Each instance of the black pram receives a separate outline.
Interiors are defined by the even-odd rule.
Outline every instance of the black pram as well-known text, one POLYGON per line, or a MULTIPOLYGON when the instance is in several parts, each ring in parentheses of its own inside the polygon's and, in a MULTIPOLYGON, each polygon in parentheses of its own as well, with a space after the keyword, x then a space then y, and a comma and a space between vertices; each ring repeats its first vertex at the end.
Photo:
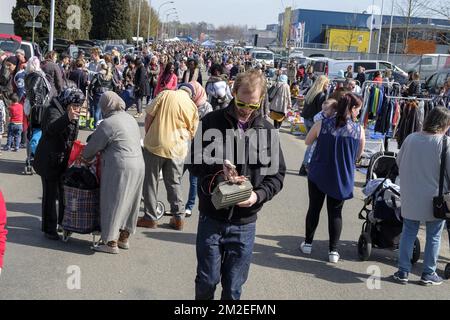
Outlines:
MULTIPOLYGON (((399 170, 396 161, 397 154, 391 152, 379 152, 372 157, 369 166, 366 179, 366 185, 363 191, 366 196, 363 207, 359 214, 359 219, 364 220, 362 228, 362 232, 358 242, 358 256, 363 261, 367 261, 370 257, 372 248, 389 249, 394 250, 398 250, 403 225, 403 221, 401 215, 401 210, 400 188, 395 183, 399 174, 399 170)), ((412 263, 416 263, 420 256, 420 240, 416 238, 413 252, 412 263)))

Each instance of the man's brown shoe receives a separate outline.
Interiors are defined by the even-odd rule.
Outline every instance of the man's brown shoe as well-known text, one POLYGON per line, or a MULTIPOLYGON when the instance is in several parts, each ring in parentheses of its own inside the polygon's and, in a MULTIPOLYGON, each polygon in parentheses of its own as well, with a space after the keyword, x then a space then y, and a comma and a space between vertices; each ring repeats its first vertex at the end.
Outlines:
POLYGON ((150 219, 146 219, 143 217, 138 218, 137 227, 143 228, 156 229, 157 229, 158 225, 158 222, 150 219))
POLYGON ((170 227, 178 231, 182 231, 184 227, 184 220, 180 218, 176 217, 172 217, 170 220, 170 224, 169 222, 170 227))

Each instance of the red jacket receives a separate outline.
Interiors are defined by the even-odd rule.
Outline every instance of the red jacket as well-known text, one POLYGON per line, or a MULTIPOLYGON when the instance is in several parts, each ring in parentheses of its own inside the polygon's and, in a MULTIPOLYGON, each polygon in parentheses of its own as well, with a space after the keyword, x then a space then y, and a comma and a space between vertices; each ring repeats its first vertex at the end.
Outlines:
POLYGON ((3 266, 3 258, 5 250, 6 244, 6 236, 8 232, 5 228, 6 224, 6 219, 7 219, 5 202, 1 190, 0 193, 0 268, 4 267, 3 266))
POLYGON ((19 124, 23 124, 23 120, 24 116, 23 107, 24 106, 19 103, 14 103, 16 104, 11 104, 9 108, 10 116, 10 123, 19 124))

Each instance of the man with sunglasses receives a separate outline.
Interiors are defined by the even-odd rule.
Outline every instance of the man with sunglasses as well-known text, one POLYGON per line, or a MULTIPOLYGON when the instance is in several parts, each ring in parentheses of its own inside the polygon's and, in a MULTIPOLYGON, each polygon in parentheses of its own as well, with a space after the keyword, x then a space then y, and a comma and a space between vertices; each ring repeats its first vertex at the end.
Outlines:
POLYGON ((240 300, 242 287, 247 279, 254 245, 257 215, 265 203, 269 201, 282 190, 286 168, 278 133, 270 123, 261 116, 261 107, 266 91, 266 78, 256 70, 250 70, 237 76, 233 89, 234 98, 227 107, 208 114, 202 120, 202 129, 197 132, 196 139, 200 139, 202 148, 194 147, 199 140, 195 141, 192 149, 193 161, 192 173, 198 178, 199 209, 200 213, 196 247, 198 264, 197 269, 195 296, 197 300, 213 300, 217 284, 221 281, 223 289, 221 299, 226 300, 240 300), (211 200, 211 193, 220 181, 242 181, 246 178, 252 183, 253 191, 249 199, 229 208, 217 210, 211 200), (231 169, 226 159, 236 166, 235 170, 231 169), (238 146, 245 146, 244 150, 238 146))

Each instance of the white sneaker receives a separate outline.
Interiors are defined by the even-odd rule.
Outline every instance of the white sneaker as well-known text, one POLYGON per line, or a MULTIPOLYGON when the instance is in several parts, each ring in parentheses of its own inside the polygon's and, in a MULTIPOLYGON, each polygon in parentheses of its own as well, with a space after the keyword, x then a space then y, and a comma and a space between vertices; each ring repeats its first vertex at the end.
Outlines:
POLYGON ((192 211, 188 209, 186 209, 185 212, 185 216, 186 218, 190 218, 192 215, 192 211))
POLYGON ((303 253, 308 255, 311 254, 312 248, 312 244, 308 244, 304 242, 303 242, 300 247, 300 249, 303 253))
POLYGON ((337 263, 339 261, 340 257, 339 253, 335 251, 331 252, 329 252, 329 262, 332 263, 337 263))

